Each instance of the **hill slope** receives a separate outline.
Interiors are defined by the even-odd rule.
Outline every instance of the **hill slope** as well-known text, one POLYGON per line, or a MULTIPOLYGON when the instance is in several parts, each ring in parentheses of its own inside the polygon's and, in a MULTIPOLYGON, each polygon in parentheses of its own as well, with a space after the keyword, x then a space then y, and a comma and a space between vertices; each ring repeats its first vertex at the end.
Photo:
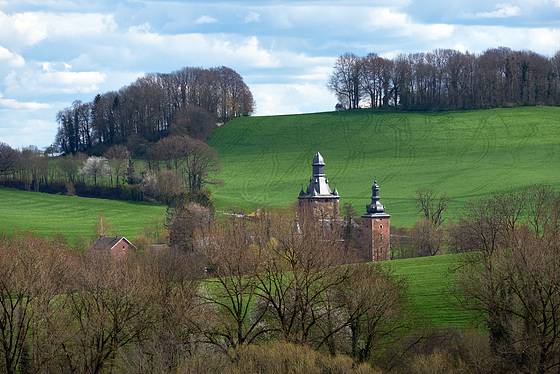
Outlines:
POLYGON ((264 206, 280 206, 296 201, 301 187, 307 184, 311 175, 311 162, 317 148, 325 158, 328 182, 339 190, 342 202, 351 202, 361 214, 370 200, 372 182, 376 174, 382 200, 395 225, 411 225, 419 218, 411 197, 419 187, 429 186, 446 193, 453 199, 450 209, 450 216, 457 216, 464 203, 470 199, 486 195, 494 190, 539 183, 560 184, 560 177, 557 166, 560 161, 560 107, 523 107, 506 109, 436 113, 412 113, 362 110, 357 111, 281 116, 239 118, 218 129, 209 140, 209 144, 218 150, 223 172, 220 176, 226 184, 213 190, 219 210, 231 205, 251 208, 255 203, 264 206))
POLYGON ((8 233, 15 229, 30 231, 43 235, 49 235, 55 233, 61 233, 72 243, 77 236, 92 237, 94 225, 99 216, 102 212, 112 226, 112 233, 122 235, 132 239, 142 233, 143 226, 149 226, 152 217, 158 217, 164 214, 166 207, 161 205, 135 202, 110 200, 48 194, 4 189, 0 189, 0 199, 2 206, 0 213, 0 231, 8 233))

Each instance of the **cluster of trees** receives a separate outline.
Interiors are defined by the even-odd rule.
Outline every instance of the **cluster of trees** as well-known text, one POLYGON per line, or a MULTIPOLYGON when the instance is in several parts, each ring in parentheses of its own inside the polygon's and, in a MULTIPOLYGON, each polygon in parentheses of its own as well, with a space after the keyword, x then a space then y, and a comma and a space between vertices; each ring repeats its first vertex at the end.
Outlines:
POLYGON ((146 144, 155 142, 171 134, 185 134, 204 141, 219 122, 226 122, 235 117, 250 115, 256 109, 252 93, 239 74, 231 69, 223 66, 209 69, 187 67, 168 74, 150 74, 140 77, 131 85, 123 87, 117 92, 109 92, 97 95, 92 102, 86 103, 75 101, 72 106, 59 111, 57 115, 59 126, 53 147, 64 154, 88 151, 94 147, 105 148, 115 144, 128 143, 129 150, 135 155, 140 156, 146 144))
POLYGON ((337 109, 356 109, 366 105, 372 108, 399 108, 405 110, 447 110, 480 109, 509 106, 532 105, 560 105, 560 51, 552 59, 530 51, 514 51, 508 48, 502 47, 487 50, 480 54, 463 53, 455 50, 440 49, 427 53, 402 54, 391 60, 379 56, 375 53, 370 53, 364 58, 348 52, 337 59, 327 86, 338 97, 337 109))
MULTIPOLYGON (((377 360, 387 367, 398 365, 397 354, 382 355, 406 330, 410 324, 405 284, 380 266, 363 264, 352 267, 341 266, 345 261, 345 250, 336 236, 320 231, 314 219, 300 219, 297 229, 293 214, 277 211, 263 214, 260 220, 250 223, 240 220, 212 221, 196 232, 193 250, 168 249, 150 250, 117 259, 94 250, 79 251, 69 248, 60 237, 40 238, 28 233, 14 233, 0 238, 0 349, 0 371, 5 372, 78 372, 91 373, 120 371, 131 372, 191 372, 196 364, 204 373, 201 360, 209 367, 219 364, 231 367, 243 356, 252 356, 245 347, 286 341, 276 350, 291 349, 289 343, 308 348, 303 356, 313 356, 311 350, 318 351, 317 362, 352 370, 356 362, 363 362, 362 372, 374 372, 370 365, 377 360), (349 356, 335 360, 327 356, 334 353, 349 356)), ((286 365, 287 360, 279 357, 277 364, 286 365)), ((291 365, 303 365, 298 359, 291 365)))
POLYGON ((0 183, 4 186, 26 190, 84 196, 134 200, 149 200, 168 204, 177 196, 186 191, 200 191, 210 184, 222 183, 214 177, 221 171, 216 150, 202 141, 186 135, 174 135, 162 139, 149 147, 146 154, 147 160, 133 160, 127 146, 120 144, 109 147, 102 156, 88 156, 84 153, 69 154, 61 156, 50 157, 32 146, 16 150, 4 143, 0 143, 0 183))
MULTIPOLYGON (((471 331, 429 329, 408 303, 406 283, 385 266, 359 263, 348 266, 359 257, 355 249, 340 240, 344 226, 327 229, 309 212, 295 208, 261 211, 255 220, 216 219, 203 200, 180 203, 168 224, 186 221, 196 228, 166 249, 154 249, 148 246, 143 251, 116 259, 99 251, 70 248, 61 237, 43 238, 20 232, 0 236, 0 370, 4 372, 193 372, 354 372, 359 373, 392 372, 428 373, 439 372, 488 373, 557 372, 560 365, 560 229, 560 195, 549 186, 532 186, 519 191, 499 192, 471 203, 453 231, 454 245, 464 253, 456 269, 457 283, 453 289, 455 300, 487 328, 471 331)), ((427 220, 438 217, 437 211, 447 199, 423 188, 427 220)), ((95 229, 106 230, 108 222, 95 229)))

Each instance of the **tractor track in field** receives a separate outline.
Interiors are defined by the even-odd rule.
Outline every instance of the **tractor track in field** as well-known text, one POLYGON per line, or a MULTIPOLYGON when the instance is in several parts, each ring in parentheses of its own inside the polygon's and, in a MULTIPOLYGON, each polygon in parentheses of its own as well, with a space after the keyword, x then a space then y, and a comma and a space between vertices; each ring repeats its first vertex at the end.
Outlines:
POLYGON ((387 125, 392 131, 394 138, 393 160, 397 161, 389 165, 388 172, 384 179, 387 180, 391 180, 397 176, 397 175, 412 169, 415 163, 416 154, 416 150, 413 144, 414 135, 408 118, 403 118, 403 116, 388 117, 387 125))

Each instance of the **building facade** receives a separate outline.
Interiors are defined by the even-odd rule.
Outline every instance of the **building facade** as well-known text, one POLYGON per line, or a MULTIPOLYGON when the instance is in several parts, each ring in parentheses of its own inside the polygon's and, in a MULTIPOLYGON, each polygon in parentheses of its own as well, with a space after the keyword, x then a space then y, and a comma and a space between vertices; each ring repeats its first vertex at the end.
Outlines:
POLYGON ((336 188, 332 192, 329 186, 327 178, 325 176, 325 163, 323 158, 319 152, 313 157, 312 167, 314 172, 306 190, 304 192, 303 187, 298 197, 300 209, 306 209, 319 219, 334 221, 339 219, 339 201, 340 197, 336 188))
MULTIPOLYGON (((298 197, 300 210, 304 209, 313 213, 316 218, 326 222, 333 224, 340 222, 339 203, 340 196, 336 188, 332 192, 328 184, 328 181, 325 175, 325 163, 321 154, 318 151, 312 161, 313 174, 306 191, 302 188, 298 197)), ((390 215, 385 212, 385 206, 381 204, 379 194, 379 187, 376 180, 372 188, 372 194, 371 203, 366 206, 366 214, 362 215, 362 229, 365 234, 367 243, 367 259, 370 261, 383 261, 390 260, 390 215)))
POLYGON ((385 206, 380 203, 379 188, 375 180, 372 189, 372 194, 371 203, 366 206, 366 214, 362 215, 362 226, 368 240, 369 250, 371 254, 371 261, 385 261, 390 260, 390 215, 385 213, 385 206))

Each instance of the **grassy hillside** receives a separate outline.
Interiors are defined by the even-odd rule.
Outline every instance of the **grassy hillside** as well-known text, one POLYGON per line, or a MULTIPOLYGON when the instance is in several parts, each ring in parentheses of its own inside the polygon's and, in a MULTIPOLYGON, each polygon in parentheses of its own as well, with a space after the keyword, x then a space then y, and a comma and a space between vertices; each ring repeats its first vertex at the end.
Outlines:
POLYGON ((226 182, 224 186, 214 188, 214 196, 219 210, 233 205, 251 209, 253 205, 280 206, 295 201, 302 185, 306 186, 311 175, 311 161, 317 150, 324 156, 329 183, 340 191, 341 202, 350 201, 361 212, 365 212, 364 206, 370 202, 371 186, 375 174, 381 189, 380 194, 394 225, 412 225, 418 217, 411 197, 420 186, 429 186, 446 193, 454 200, 450 207, 450 214, 456 216, 463 204, 470 199, 486 195, 494 190, 537 183, 548 183, 558 187, 560 180, 557 166, 560 162, 560 107, 524 107, 519 108, 438 113, 410 113, 363 110, 359 111, 280 116, 239 118, 215 131, 208 143, 218 150, 223 172, 220 177, 226 182))
POLYGON ((139 235, 142 231, 143 227, 149 225, 152 217, 159 216, 165 212, 166 207, 159 205, 143 203, 66 196, 0 189, 0 200, 2 206, 0 210, 0 229, 4 232, 10 232, 15 229, 33 231, 41 235, 49 235, 53 233, 63 233, 71 243, 77 236, 92 237, 94 224, 100 213, 103 213, 112 225, 112 233, 122 235, 132 239, 139 235))
POLYGON ((402 259, 386 262, 383 266, 391 266, 397 275, 406 278, 408 285, 412 304, 418 312, 426 317, 437 326, 467 327, 471 321, 469 313, 455 306, 453 297, 448 294, 455 282, 455 276, 452 270, 457 264, 460 259, 460 255, 448 254, 429 257, 402 259))

